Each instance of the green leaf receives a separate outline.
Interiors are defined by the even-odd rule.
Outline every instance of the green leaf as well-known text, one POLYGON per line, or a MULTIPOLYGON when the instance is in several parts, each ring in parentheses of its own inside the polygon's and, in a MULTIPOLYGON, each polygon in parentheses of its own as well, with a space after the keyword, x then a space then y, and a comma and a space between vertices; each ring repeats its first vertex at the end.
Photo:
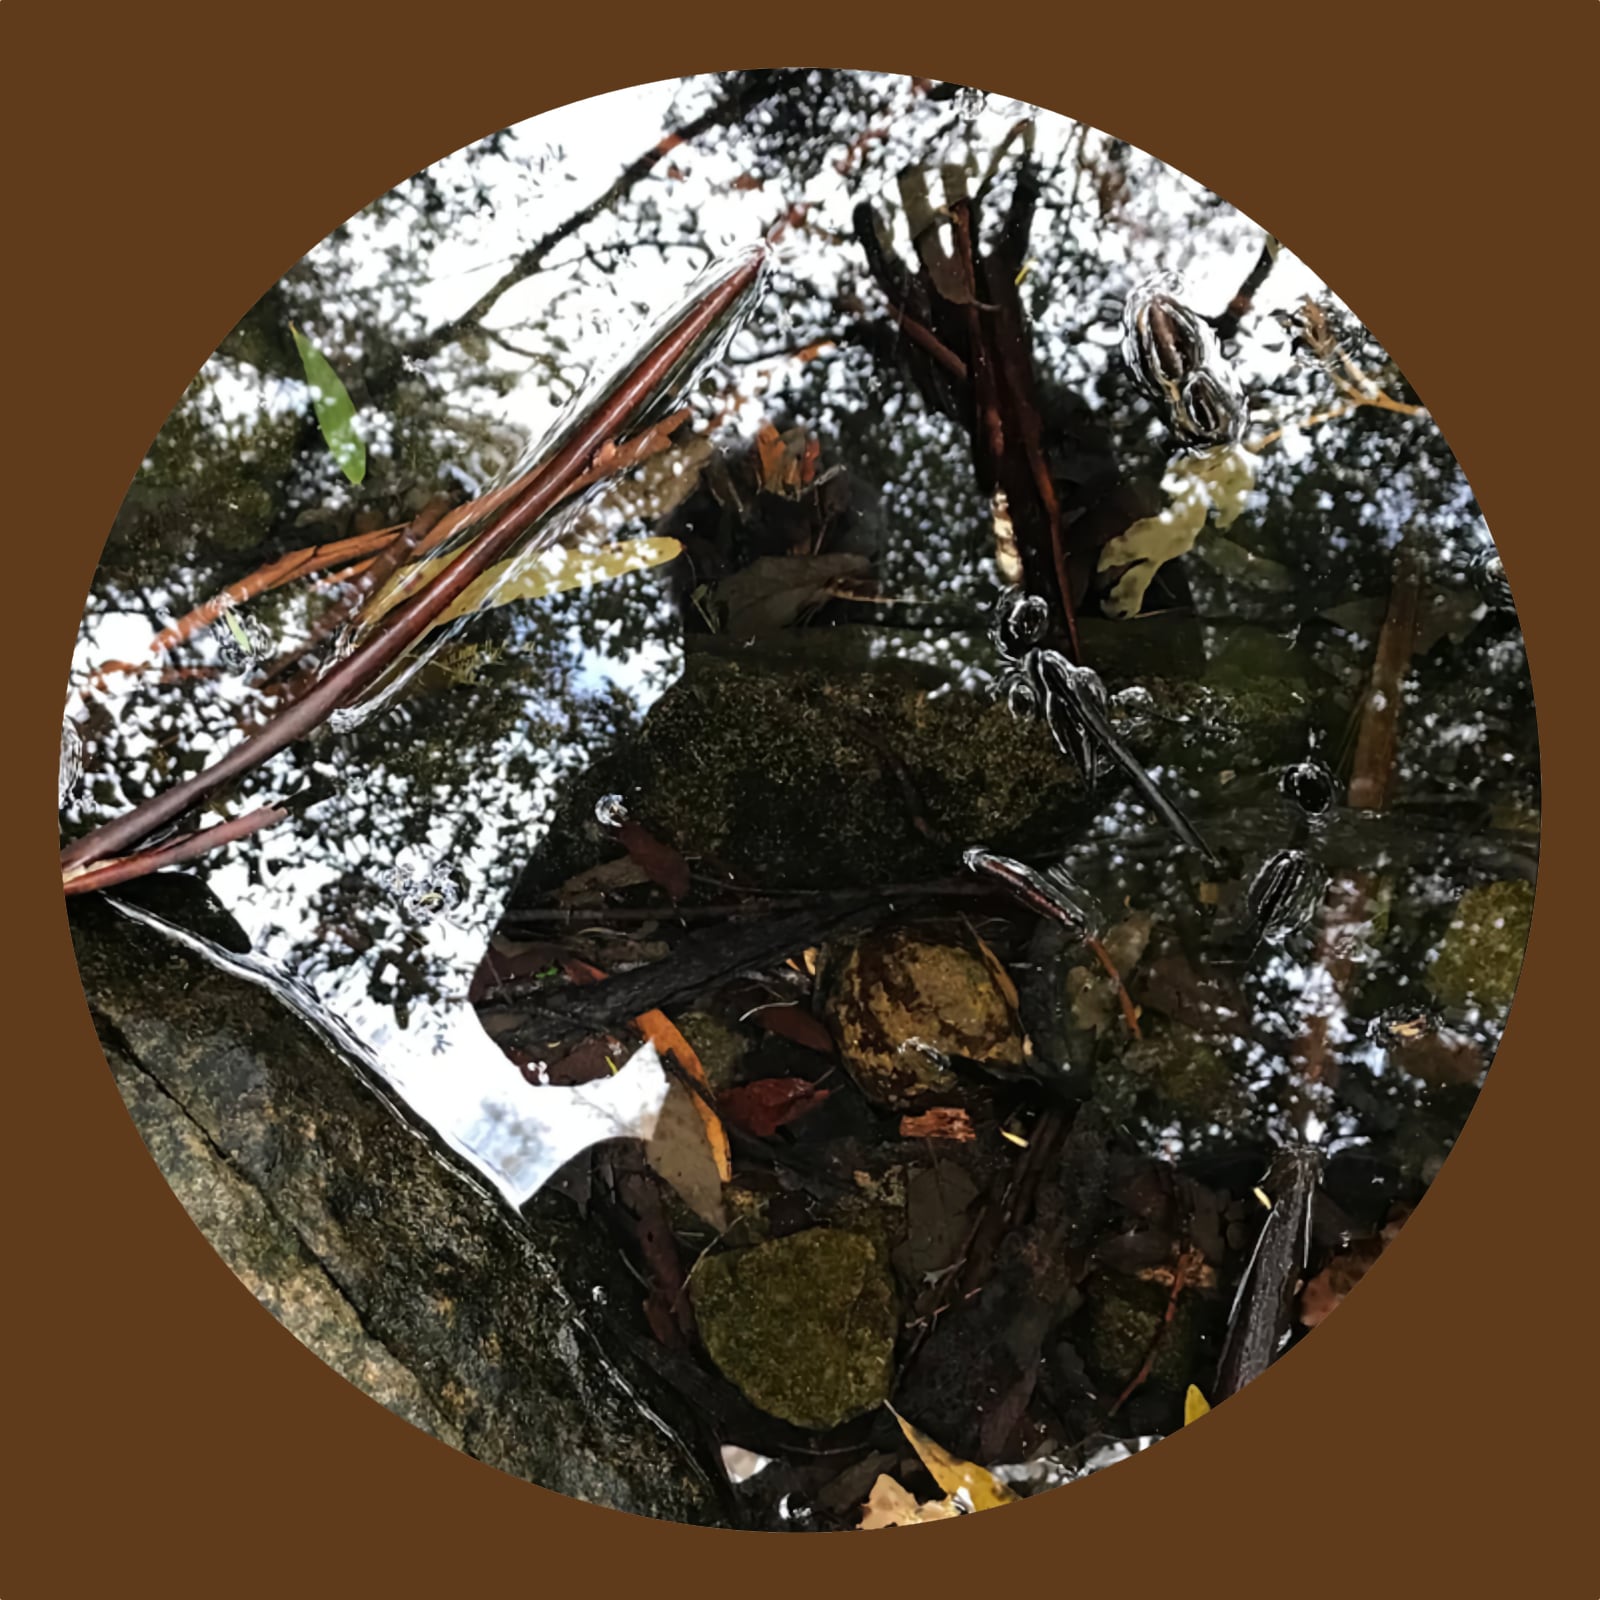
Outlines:
POLYGON ((291 329, 312 393, 313 403, 320 430, 337 465, 351 483, 361 484, 366 468, 366 446, 355 425, 355 408, 346 388, 321 352, 291 324, 291 329))

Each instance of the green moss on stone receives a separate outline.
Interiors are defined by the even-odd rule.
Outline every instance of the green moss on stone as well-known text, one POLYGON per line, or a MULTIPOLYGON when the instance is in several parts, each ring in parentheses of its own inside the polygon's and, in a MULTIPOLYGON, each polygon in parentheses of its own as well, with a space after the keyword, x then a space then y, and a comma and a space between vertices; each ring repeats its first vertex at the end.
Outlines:
POLYGON ((842 1230, 812 1229, 751 1248, 708 1258, 693 1279, 692 1299, 702 1338, 717 1367, 759 1408, 801 1427, 824 1431, 882 1402, 889 1393, 896 1322, 893 1288, 884 1261, 870 1240, 842 1230))
POLYGON ((1534 894, 1533 885, 1521 880, 1507 880, 1471 888, 1463 894, 1428 972, 1428 986, 1436 998, 1447 1005, 1477 1004, 1503 1007, 1511 1003, 1528 941, 1534 894))

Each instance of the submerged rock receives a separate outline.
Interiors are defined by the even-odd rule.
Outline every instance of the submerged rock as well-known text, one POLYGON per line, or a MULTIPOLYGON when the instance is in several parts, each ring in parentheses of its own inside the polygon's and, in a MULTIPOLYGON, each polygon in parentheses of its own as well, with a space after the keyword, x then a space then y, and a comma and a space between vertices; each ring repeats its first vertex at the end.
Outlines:
MULTIPOLYGON (((560 1195, 540 1194, 521 1217, 460 1169, 276 996, 115 911, 96 895, 71 902, 71 928, 88 1005, 128 1110, 169 1185, 218 1253, 280 1323, 345 1378, 392 1411, 481 1461, 560 1493, 649 1516, 712 1525, 726 1520, 709 1472, 681 1440, 694 1437, 695 1417, 612 1337, 611 1320, 629 1316, 638 1296, 609 1245, 560 1195)), ((248 945, 236 924, 197 884, 179 874, 164 874, 129 888, 142 903, 236 951, 248 945)))
POLYGON ((1428 985, 1435 998, 1447 1005, 1479 1004, 1497 1008, 1510 1005, 1526 952, 1534 898, 1533 885, 1523 880, 1506 880, 1473 887, 1462 895, 1428 972, 1428 985))
POLYGON ((884 1261, 871 1241, 853 1232, 818 1228, 706 1259, 693 1279, 691 1293, 698 1326, 712 1360, 755 1406, 798 1426, 825 1431, 881 1403, 889 1395, 896 1321, 893 1287, 884 1261))
POLYGON ((1002 992, 995 973, 976 950, 933 929, 891 928, 872 931, 842 951, 830 952, 824 972, 827 1014, 847 1069, 869 1100, 902 1109, 957 1088, 960 1081, 948 1063, 956 1057, 1004 1074, 1022 1072, 1025 1063, 1023 1038, 1011 997, 1002 992))

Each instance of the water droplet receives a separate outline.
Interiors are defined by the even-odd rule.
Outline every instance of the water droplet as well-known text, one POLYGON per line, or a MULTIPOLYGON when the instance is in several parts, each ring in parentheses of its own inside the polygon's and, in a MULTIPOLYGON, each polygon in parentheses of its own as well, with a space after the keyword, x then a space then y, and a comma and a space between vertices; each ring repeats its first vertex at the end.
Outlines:
POLYGON ((1180 284, 1175 275, 1162 273, 1141 282, 1130 291, 1125 306, 1121 356, 1141 388, 1158 401, 1175 436, 1192 451, 1207 452, 1232 448, 1242 439, 1249 414, 1232 367, 1223 359, 1210 326, 1178 298, 1180 284))
POLYGON ((62 726, 58 795, 58 809, 63 806, 76 787, 82 775, 84 755, 83 742, 75 724, 64 716, 62 726))
POLYGON ((1247 892, 1247 906, 1261 939, 1268 944, 1280 943, 1309 922, 1321 905, 1327 886, 1327 878, 1304 851, 1285 848, 1267 859, 1251 883, 1247 892))
POLYGON ((461 880, 448 862, 441 861, 417 868, 402 864, 396 866, 382 876, 380 884, 398 903, 403 914, 414 922, 427 923, 446 918, 458 908, 465 896, 461 880))
POLYGON ((1280 792, 1308 816, 1320 815, 1332 805, 1335 795, 1334 777, 1326 764, 1309 757, 1284 769, 1279 782, 1280 792))
POLYGON ((629 820, 629 812, 624 798, 619 794, 606 794, 595 803, 595 819, 602 827, 613 828, 619 827, 629 820))

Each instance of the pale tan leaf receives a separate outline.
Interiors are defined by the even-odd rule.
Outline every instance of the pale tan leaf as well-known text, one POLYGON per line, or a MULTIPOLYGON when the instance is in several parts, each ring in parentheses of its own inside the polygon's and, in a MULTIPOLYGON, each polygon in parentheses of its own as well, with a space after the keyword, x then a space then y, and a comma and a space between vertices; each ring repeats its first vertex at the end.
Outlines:
POLYGON ((950 1499, 930 1502, 918 1502, 912 1494, 887 1475, 880 1474, 873 1486, 865 1506, 858 1532, 912 1525, 948 1519, 962 1514, 950 1499))

